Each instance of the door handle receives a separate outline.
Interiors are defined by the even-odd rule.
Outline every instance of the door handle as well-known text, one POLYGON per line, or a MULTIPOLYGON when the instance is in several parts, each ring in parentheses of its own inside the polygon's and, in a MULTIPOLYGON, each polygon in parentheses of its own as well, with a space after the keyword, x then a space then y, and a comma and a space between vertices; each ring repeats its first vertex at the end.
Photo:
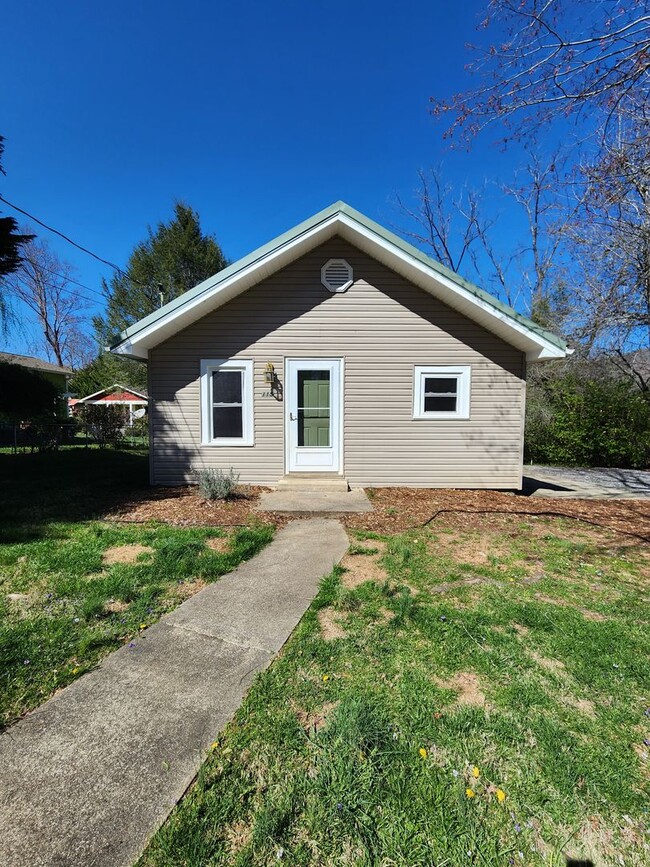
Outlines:
POLYGON ((296 421, 297 419, 297 417, 294 417, 292 412, 289 413, 290 419, 292 421, 296 421))

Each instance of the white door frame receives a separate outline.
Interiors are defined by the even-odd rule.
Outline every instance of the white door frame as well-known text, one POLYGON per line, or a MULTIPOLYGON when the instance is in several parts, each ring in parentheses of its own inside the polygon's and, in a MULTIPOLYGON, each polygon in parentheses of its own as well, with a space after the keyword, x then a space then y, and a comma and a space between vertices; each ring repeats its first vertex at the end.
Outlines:
POLYGON ((343 358, 299 358, 285 358, 285 469, 286 473, 297 472, 321 472, 342 474, 343 467, 343 358), (330 428, 331 436, 330 447, 298 447, 297 442, 298 429, 297 420, 297 403, 298 399, 297 382, 297 374, 299 370, 330 370, 330 428))

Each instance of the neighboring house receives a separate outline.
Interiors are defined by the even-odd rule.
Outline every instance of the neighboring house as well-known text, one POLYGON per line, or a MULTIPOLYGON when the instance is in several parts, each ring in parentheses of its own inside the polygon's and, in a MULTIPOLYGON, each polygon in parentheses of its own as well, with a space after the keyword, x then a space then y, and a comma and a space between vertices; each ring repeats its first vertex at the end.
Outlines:
POLYGON ((148 396, 130 388, 117 383, 83 398, 72 399, 68 401, 71 413, 75 414, 81 406, 92 405, 106 406, 111 405, 120 405, 126 407, 125 413, 128 426, 132 426, 135 419, 142 417, 147 413, 148 396))
POLYGON ((285 476, 346 480, 352 486, 409 486, 513 489, 521 486, 526 364, 565 357, 569 352, 564 342, 340 201, 210 278, 125 330, 113 352, 149 361, 151 479, 154 484, 181 484, 193 480, 193 469, 234 467, 245 483, 274 485, 285 476))
POLYGON ((67 383, 73 373, 72 369, 55 364, 45 360, 30 356, 17 355, 12 353, 0 352, 0 363, 12 364, 27 368, 43 377, 54 385, 61 396, 59 415, 65 415, 65 399, 67 395, 67 383))

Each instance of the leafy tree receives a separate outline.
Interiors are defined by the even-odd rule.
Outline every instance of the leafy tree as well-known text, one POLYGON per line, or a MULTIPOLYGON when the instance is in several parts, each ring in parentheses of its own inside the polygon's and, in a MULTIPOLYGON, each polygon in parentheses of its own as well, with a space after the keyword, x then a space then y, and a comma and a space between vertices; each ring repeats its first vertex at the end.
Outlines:
POLYGON ((108 444, 117 447, 124 437, 124 428, 127 422, 126 406, 118 405, 89 405, 82 405, 79 415, 81 421, 98 444, 100 448, 105 448, 108 444))
POLYGON ((101 345, 111 345, 127 326, 151 313, 161 305, 161 294, 164 302, 168 302, 224 268, 227 262, 214 236, 204 233, 201 228, 198 214, 188 205, 180 202, 175 205, 173 220, 159 223, 155 230, 149 229, 147 239, 136 245, 128 261, 127 273, 116 274, 104 287, 107 297, 106 315, 95 319, 94 324, 101 345))
POLYGON ((108 352, 104 352, 86 366, 76 371, 69 384, 70 391, 81 398, 117 383, 133 388, 140 392, 146 393, 147 381, 147 371, 146 364, 134 360, 121 357, 108 352))
POLYGON ((60 397, 57 389, 54 384, 37 373, 19 365, 0 362, 0 416, 13 422, 23 422, 47 419, 54 421, 56 416, 57 406, 60 397))
POLYGON ((525 442, 526 457, 534 462, 564 465, 626 467, 646 468, 650 459, 650 404, 631 380, 614 374, 613 367, 608 369, 605 362, 560 363, 555 371, 551 365, 531 382, 527 410, 525 442))
MULTIPOLYGON (((18 225, 16 220, 11 217, 0 217, 0 288, 5 276, 17 270, 21 262, 21 249, 23 245, 32 240, 34 236, 17 232, 18 225)), ((7 308, 6 302, 2 294, 0 294, 0 322, 4 325, 6 324, 7 308)), ((4 150, 4 137, 0 135, 0 174, 5 174, 2 165, 2 157, 4 150)))

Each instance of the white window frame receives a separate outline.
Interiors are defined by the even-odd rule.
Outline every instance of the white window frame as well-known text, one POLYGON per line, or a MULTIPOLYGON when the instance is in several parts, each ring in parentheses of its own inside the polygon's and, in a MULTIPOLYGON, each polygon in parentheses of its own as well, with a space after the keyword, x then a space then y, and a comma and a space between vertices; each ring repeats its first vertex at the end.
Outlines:
POLYGON ((231 359, 207 359, 201 361, 200 389, 201 393, 201 441, 203 446, 220 447, 254 446, 254 412, 253 408, 254 388, 254 364, 253 360, 231 359), (213 424, 213 413, 212 374, 221 370, 239 371, 243 373, 242 392, 242 437, 214 437, 212 428, 213 424))
POLYGON ((414 366, 414 391, 413 418, 431 420, 458 419, 470 419, 470 413, 471 369, 469 365, 458 365, 454 366, 414 366), (424 405, 425 389, 424 385, 425 377, 432 377, 457 378, 457 402, 455 411, 425 412, 424 405))

